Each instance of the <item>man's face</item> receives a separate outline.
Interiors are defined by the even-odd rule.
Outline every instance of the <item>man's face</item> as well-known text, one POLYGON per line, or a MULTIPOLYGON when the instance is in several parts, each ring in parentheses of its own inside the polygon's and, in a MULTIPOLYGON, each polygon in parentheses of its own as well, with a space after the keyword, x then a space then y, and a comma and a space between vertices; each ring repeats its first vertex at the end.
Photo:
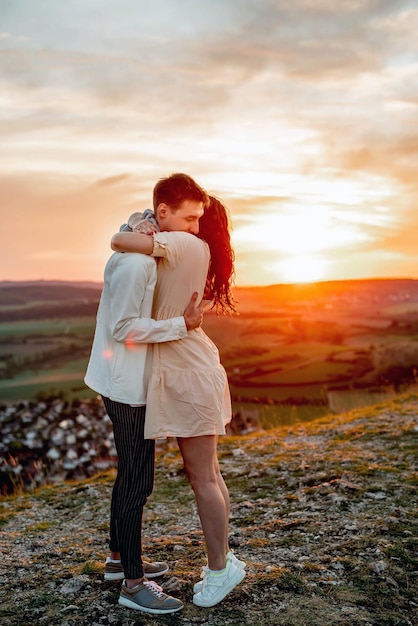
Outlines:
POLYGON ((199 220, 202 216, 204 212, 203 202, 188 200, 182 202, 177 210, 173 210, 166 204, 160 204, 157 210, 157 220, 161 231, 182 231, 197 235, 199 232, 199 220))

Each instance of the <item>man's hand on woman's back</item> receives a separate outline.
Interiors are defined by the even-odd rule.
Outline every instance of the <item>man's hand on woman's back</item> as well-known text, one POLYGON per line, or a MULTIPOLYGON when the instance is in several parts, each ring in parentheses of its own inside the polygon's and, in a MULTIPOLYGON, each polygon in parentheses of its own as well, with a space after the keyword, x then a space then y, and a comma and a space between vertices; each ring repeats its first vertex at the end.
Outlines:
POLYGON ((203 318, 203 306, 201 301, 198 306, 196 303, 198 296, 198 292, 194 292, 191 299, 183 314, 187 329, 187 330, 191 330, 198 327, 202 324, 203 318))

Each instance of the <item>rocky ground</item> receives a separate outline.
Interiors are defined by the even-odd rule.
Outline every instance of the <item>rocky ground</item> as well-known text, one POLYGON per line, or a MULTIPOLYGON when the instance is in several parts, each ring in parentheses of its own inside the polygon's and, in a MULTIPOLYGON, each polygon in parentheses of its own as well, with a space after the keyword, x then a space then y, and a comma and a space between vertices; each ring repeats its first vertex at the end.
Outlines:
POLYGON ((41 487, 29 493, 6 497, 2 501, 0 546, 3 555, 0 562, 0 623, 4 626, 31 626, 38 624, 61 626, 205 625, 362 626, 414 626, 418 625, 417 450, 418 426, 418 397, 409 395, 381 405, 304 424, 222 440, 219 455, 232 500, 231 544, 239 557, 248 561, 248 577, 218 606, 205 610, 192 605, 192 587, 204 562, 204 546, 193 500, 176 446, 167 446, 158 453, 156 488, 145 509, 144 530, 147 557, 168 560, 172 571, 161 580, 165 590, 185 600, 184 610, 170 617, 150 616, 117 606, 119 584, 103 581, 103 563, 106 553, 109 501, 113 476, 112 471, 75 483, 41 487))

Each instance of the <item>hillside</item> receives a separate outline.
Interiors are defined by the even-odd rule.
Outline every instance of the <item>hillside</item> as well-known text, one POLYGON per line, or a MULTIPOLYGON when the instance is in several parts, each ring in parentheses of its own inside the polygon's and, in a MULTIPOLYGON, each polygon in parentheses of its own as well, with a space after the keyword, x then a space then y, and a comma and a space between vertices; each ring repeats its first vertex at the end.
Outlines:
POLYGON ((167 447, 158 454, 155 490, 146 507, 144 529, 146 554, 153 559, 168 559, 172 571, 161 581, 165 588, 185 600, 185 609, 175 616, 162 618, 147 616, 117 606, 118 585, 102 581, 108 526, 108 509, 113 473, 106 473, 81 482, 54 485, 2 500, 0 619, 2 626, 31 626, 38 624, 58 626, 140 625, 283 626, 411 626, 418 625, 417 484, 418 395, 408 395, 380 405, 307 423, 223 439, 220 444, 220 463, 231 494, 231 544, 239 556, 248 562, 248 574, 242 585, 217 607, 201 610, 191 604, 192 586, 203 563, 203 547, 195 507, 176 446, 167 447))
MULTIPOLYGON (((418 280, 385 280, 381 279, 316 283, 307 285, 273 285, 266 287, 240 287, 234 290, 238 314, 230 317, 220 316, 205 310, 203 328, 218 347, 229 379, 235 412, 250 414, 257 410, 264 425, 275 425, 296 417, 303 420, 324 415, 330 408, 347 409, 370 404, 370 392, 397 392, 418 381, 418 280)), ((74 283, 39 281, 31 283, 0 283, 0 401, 36 400, 39 396, 63 394, 67 398, 92 397, 83 380, 91 346, 101 287, 100 283, 74 283)), ((371 402, 384 398, 380 395, 371 402)))
MULTIPOLYGON (((235 287, 234 293, 239 313, 244 315, 249 313, 270 314, 290 305, 325 305, 329 308, 342 303, 377 306, 392 304, 408 303, 414 308, 418 303, 418 280, 410 279, 365 279, 359 280, 331 281, 303 284, 280 284, 260 287, 250 286, 235 287)), ((26 281, 16 282, 0 281, 0 320, 37 319, 48 317, 50 308, 73 315, 77 305, 83 306, 79 315, 85 315, 85 307, 97 307, 102 287, 102 283, 55 281, 26 281)))
POLYGON ((36 281, 32 282, 0 282, 0 322, 23 320, 21 321, 56 318, 69 315, 74 316, 95 315, 99 301, 102 285, 97 283, 77 283, 53 281, 36 281))

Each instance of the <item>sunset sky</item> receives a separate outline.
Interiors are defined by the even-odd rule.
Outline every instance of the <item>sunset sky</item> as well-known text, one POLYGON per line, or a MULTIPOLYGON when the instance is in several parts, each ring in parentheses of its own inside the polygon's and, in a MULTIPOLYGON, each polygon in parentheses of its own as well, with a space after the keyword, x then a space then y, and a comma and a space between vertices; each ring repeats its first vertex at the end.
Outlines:
POLYGON ((210 192, 223 199, 230 209, 237 262, 236 284, 246 285, 372 277, 418 277, 418 0, 0 0, 0 203, 1 209, 0 280, 56 279, 101 281, 112 235, 131 212, 151 206, 152 188, 158 179, 178 170, 189 173, 210 192))

